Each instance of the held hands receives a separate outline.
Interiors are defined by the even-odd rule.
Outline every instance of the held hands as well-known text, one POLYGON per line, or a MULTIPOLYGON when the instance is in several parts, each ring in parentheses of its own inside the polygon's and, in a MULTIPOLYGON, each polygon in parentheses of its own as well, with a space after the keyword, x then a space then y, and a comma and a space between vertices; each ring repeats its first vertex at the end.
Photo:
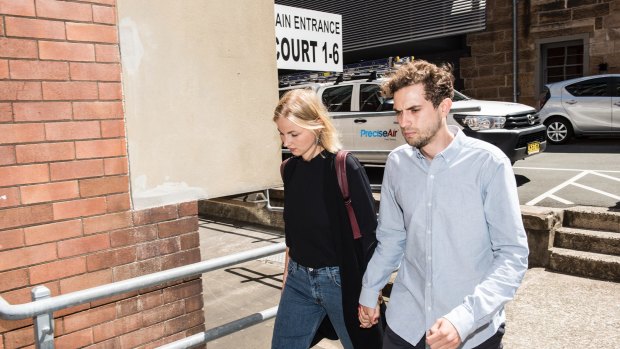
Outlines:
POLYGON ((461 344, 461 340, 458 332, 454 326, 451 322, 444 318, 439 318, 427 332, 426 335, 426 341, 429 346, 433 349, 455 349, 461 344))
POLYGON ((360 304, 358 307, 358 318, 360 322, 360 328, 369 328, 377 324, 380 317, 380 304, 378 301, 377 304, 374 308, 367 307, 360 304))

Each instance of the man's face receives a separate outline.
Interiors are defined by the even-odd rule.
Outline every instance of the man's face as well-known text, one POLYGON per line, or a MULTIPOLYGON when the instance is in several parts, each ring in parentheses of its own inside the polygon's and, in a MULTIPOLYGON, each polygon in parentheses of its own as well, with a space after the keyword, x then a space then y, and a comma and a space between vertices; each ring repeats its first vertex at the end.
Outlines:
POLYGON ((407 143, 412 146, 420 149, 432 142, 433 139, 441 127, 443 118, 441 112, 442 104, 435 109, 429 100, 425 99, 424 86, 421 84, 416 84, 399 89, 394 95, 394 106, 393 108, 396 112, 397 120, 407 143))

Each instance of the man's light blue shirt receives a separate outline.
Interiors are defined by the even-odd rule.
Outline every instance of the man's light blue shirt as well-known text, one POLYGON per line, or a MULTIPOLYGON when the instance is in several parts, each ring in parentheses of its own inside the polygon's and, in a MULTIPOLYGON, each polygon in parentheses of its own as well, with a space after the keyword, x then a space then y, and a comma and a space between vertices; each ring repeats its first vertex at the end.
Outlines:
POLYGON ((406 145, 396 148, 388 157, 382 183, 379 222, 377 230, 378 245, 364 275, 360 304, 374 308, 379 293, 394 270, 399 269, 391 294, 386 317, 389 326, 397 335, 415 345, 438 318, 445 317, 455 326, 463 342, 462 349, 473 348, 492 336, 505 321, 504 306, 514 295, 527 269, 528 245, 521 217, 515 179, 510 162, 503 152, 493 145, 467 136, 456 127, 450 126, 450 130, 455 136, 450 145, 430 161, 416 148, 406 145))

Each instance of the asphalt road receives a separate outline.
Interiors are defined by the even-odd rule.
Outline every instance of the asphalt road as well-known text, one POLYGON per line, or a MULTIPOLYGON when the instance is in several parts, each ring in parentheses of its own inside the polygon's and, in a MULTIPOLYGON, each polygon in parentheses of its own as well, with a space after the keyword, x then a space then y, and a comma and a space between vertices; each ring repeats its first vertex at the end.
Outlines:
MULTIPOLYGON (((620 138, 584 138, 575 140, 565 145, 548 145, 546 151, 542 153, 517 162, 513 166, 517 183, 520 201, 521 205, 528 205, 561 208, 576 206, 589 206, 604 207, 620 209, 620 138)), ((383 173, 383 168, 366 168, 372 184, 381 184, 383 173)))

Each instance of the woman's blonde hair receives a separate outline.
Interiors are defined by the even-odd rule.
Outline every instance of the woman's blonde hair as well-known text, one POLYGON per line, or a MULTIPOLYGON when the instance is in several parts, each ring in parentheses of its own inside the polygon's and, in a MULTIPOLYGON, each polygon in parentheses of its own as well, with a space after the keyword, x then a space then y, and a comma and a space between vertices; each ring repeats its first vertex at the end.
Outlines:
POLYGON ((275 109, 274 113, 273 122, 277 121, 280 117, 284 117, 298 126, 313 132, 316 136, 320 145, 331 153, 335 153, 342 148, 337 131, 332 123, 327 110, 315 92, 309 89, 295 89, 289 91, 283 95, 275 109))

